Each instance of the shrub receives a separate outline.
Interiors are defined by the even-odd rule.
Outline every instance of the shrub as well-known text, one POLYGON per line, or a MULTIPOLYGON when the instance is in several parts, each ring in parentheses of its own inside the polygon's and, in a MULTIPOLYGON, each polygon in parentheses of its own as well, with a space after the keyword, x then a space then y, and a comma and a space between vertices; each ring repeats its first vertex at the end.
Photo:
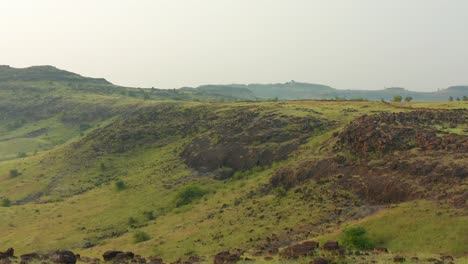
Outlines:
POLYGON ((133 241, 134 243, 138 243, 146 241, 150 239, 150 235, 145 232, 141 231, 136 231, 133 235, 133 241))
POLYGON ((134 227, 137 223, 136 219, 132 217, 129 217, 127 222, 130 227, 134 227))
POLYGON ((11 206, 11 200, 10 200, 7 198, 2 198, 0 201, 0 206, 4 207, 8 207, 11 206))
POLYGON ((9 174, 11 178, 13 178, 21 175, 21 174, 17 169, 13 169, 9 171, 9 174))
POLYGON ((144 211, 143 214, 145 218, 149 221, 156 219, 156 217, 153 211, 144 211))
POLYGON ((120 180, 116 182, 115 183, 114 185, 116 190, 119 191, 126 189, 127 187, 125 183, 122 181, 120 180))
POLYGON ((27 157, 27 154, 24 152, 19 152, 17 155, 18 158, 23 158, 27 157))
POLYGON ((342 242, 346 247, 351 248, 363 250, 368 250, 373 248, 374 244, 367 235, 367 231, 362 227, 349 227, 344 230, 342 234, 342 242))
POLYGON ((184 188, 177 194, 176 199, 176 205, 177 207, 189 204, 198 199, 199 199, 204 196, 207 192, 207 191, 196 185, 192 185, 184 188))
POLYGON ((275 196, 278 198, 285 197, 287 195, 287 191, 284 187, 280 186, 279 186, 274 189, 275 196))

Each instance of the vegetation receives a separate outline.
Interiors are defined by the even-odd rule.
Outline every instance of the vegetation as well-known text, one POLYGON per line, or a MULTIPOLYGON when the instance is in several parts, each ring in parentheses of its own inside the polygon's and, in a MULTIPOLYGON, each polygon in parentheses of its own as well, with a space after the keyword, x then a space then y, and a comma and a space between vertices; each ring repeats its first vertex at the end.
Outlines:
POLYGON ((352 249, 369 250, 373 248, 374 248, 374 244, 370 239, 367 234, 367 232, 365 228, 357 226, 358 227, 349 227, 345 229, 344 230, 342 234, 341 240, 343 244, 347 247, 352 249))
POLYGON ((0 206, 4 207, 8 207, 11 206, 11 200, 10 200, 7 198, 1 198, 0 201, 0 206))
POLYGON ((143 231, 136 231, 133 235, 133 242, 135 243, 139 243, 144 242, 150 240, 150 238, 149 234, 148 234, 143 231))
POLYGON ((11 169, 9 172, 10 177, 13 178, 18 176, 22 174, 16 169, 11 169))
POLYGON ((114 184, 115 190, 120 191, 125 190, 127 187, 127 185, 121 180, 117 181, 114 184))
MULTIPOLYGON (((411 255, 444 253, 459 257, 466 253, 466 208, 454 206, 466 186, 463 177, 447 191, 442 189, 442 184, 432 187, 449 198, 432 202, 420 197, 420 201, 369 202, 362 196, 376 197, 371 188, 363 193, 339 186, 351 173, 353 183, 364 183, 366 177, 355 172, 321 178, 322 172, 337 169, 325 167, 320 174, 311 169, 307 179, 300 178, 299 168, 306 168, 316 161, 327 160, 330 152, 336 151, 335 159, 357 164, 364 162, 363 158, 343 150, 334 150, 340 135, 347 125, 364 115, 372 116, 383 112, 405 113, 421 109, 468 109, 459 89, 453 96, 462 98, 461 102, 447 103, 448 91, 437 93, 446 102, 415 102, 411 100, 403 105, 387 103, 396 94, 419 101, 424 97, 399 90, 373 94, 378 102, 366 101, 364 94, 342 95, 326 87, 312 86, 323 90, 325 98, 361 98, 355 101, 284 101, 294 95, 311 94, 312 85, 293 82, 271 86, 273 91, 266 93, 261 84, 236 87, 226 90, 221 86, 179 90, 137 89, 115 86, 102 80, 91 80, 75 75, 62 75, 55 69, 47 69, 50 80, 19 81, 8 80, 0 81, 0 192, 2 206, 11 206, 0 210, 0 248, 14 247, 18 255, 35 251, 48 251, 63 248, 75 251, 85 256, 97 257, 108 249, 131 251, 144 256, 162 256, 167 263, 192 254, 209 257, 226 249, 240 248, 250 252, 266 244, 275 234, 281 246, 303 240, 339 240, 356 249, 369 248, 369 241, 377 247, 387 247, 391 252, 411 255), (291 180, 291 186, 272 186, 271 177, 286 169, 282 180, 291 180), (278 101, 265 102, 260 100, 277 97, 278 101), (20 158, 18 152, 35 154, 20 158), (242 95, 236 96, 237 88, 242 88, 242 95), (314 234, 324 233, 323 237, 315 239, 314 234)), ((428 123, 425 129, 436 129, 441 139, 448 134, 455 138, 467 136, 468 122, 428 123)), ((450 176, 466 164, 466 158, 460 154, 455 158, 451 155, 437 156, 439 167, 450 163, 450 176)), ((406 165, 413 170, 422 171, 425 167, 417 163, 403 163, 403 151, 398 151, 402 160, 394 163, 406 165)), ((413 148, 406 162, 414 162, 425 153, 422 149, 413 148)), ((400 180, 388 185, 402 187, 413 182, 413 178, 396 178, 400 180)), ((375 166, 387 167, 386 160, 375 155, 370 158, 375 166)), ((427 191, 418 185, 413 194, 418 195, 427 191)), ((402 129, 413 128, 400 123, 402 129)))
POLYGON ((177 207, 189 204, 196 200, 200 199, 202 197, 207 194, 207 191, 200 187, 196 185, 189 185, 191 186, 187 186, 184 188, 177 194, 176 199, 176 205, 177 207))
POLYGON ((402 100, 402 96, 400 95, 396 95, 394 96, 392 101, 395 102, 401 102, 402 100))

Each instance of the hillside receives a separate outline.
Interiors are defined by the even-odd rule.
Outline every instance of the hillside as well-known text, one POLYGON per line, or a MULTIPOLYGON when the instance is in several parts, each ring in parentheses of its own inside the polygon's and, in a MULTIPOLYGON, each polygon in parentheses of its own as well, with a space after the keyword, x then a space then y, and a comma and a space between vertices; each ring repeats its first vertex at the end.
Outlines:
MULTIPOLYGON (((418 92, 409 90, 402 88, 388 88, 381 90, 343 90, 337 89, 327 86, 315 84, 292 82, 273 84, 257 84, 241 85, 237 84, 227 85, 210 85, 209 87, 214 90, 219 94, 228 93, 235 96, 235 88, 239 89, 237 94, 242 94, 241 98, 246 99, 256 98, 258 100, 302 100, 307 99, 330 100, 360 100, 381 101, 379 100, 391 101, 395 96, 412 97, 412 101, 448 101, 450 97, 462 100, 464 96, 468 96, 468 86, 455 86, 435 92, 418 92), (248 97, 244 96, 250 92, 248 97)), ((192 88, 192 90, 199 91, 205 91, 205 85, 197 88, 192 88)))
MULTIPOLYGON (((12 247, 16 255, 57 250, 70 250, 82 256, 82 262, 93 262, 109 250, 130 251, 147 258, 151 264, 161 257, 167 264, 181 259, 180 263, 213 263, 213 259, 230 258, 258 263, 307 263, 320 256, 334 263, 389 263, 398 255, 408 259, 418 256, 420 264, 450 256, 457 264, 468 260, 467 176, 468 172, 468 102, 423 102, 399 103, 350 101, 229 102, 239 100, 233 88, 228 91, 207 85, 201 93, 188 88, 178 92, 168 90, 142 90, 149 96, 140 95, 141 90, 116 86, 100 79, 92 79, 46 67, 30 76, 16 77, 7 76, 0 84, 0 178, 0 251, 12 247), (376 250, 357 249, 350 246, 328 252, 323 243, 334 239, 342 243, 344 229, 350 226, 364 227, 376 250), (321 248, 301 256, 304 241, 318 241, 321 248)), ((243 99, 248 99, 266 86, 249 86, 242 89, 243 99)), ((298 93, 308 93, 308 84, 295 88, 298 93)), ((319 86, 324 93, 333 88, 319 86)))

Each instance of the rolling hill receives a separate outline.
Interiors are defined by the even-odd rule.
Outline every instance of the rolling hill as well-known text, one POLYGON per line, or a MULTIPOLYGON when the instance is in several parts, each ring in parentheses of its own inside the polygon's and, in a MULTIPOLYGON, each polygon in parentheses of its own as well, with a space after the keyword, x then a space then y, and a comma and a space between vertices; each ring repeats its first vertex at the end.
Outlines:
MULTIPOLYGON (((258 263, 308 263, 318 256, 334 263, 388 263, 399 257, 423 263, 450 257, 457 263, 467 261, 467 241, 468 103, 463 101, 395 103, 362 101, 293 101, 261 102, 241 101, 269 95, 268 85, 220 87, 206 86, 200 90, 187 88, 180 91, 120 87, 103 80, 83 77, 49 67, 29 69, 0 69, 4 81, 0 81, 0 229, 0 249, 13 247, 17 255, 33 252, 43 253, 58 250, 70 250, 81 255, 81 262, 94 262, 109 250, 130 251, 147 258, 149 263, 157 263, 158 257, 169 263, 211 263, 228 259, 258 263), (375 250, 354 248, 342 238, 348 227, 363 227, 367 233, 375 250), (346 249, 327 250, 324 245, 328 240, 346 244, 346 249), (320 248, 298 254, 312 241, 320 242, 320 248)), ((315 89, 327 94, 331 87, 292 83, 294 93, 304 96, 315 89)), ((279 96, 290 96, 281 92, 285 85, 278 85, 273 89, 279 96)), ((463 92, 465 88, 449 88, 450 92, 463 92)))
MULTIPOLYGON (((303 100, 307 99, 326 100, 360 100, 381 101, 379 100, 391 101, 395 96, 412 97, 412 101, 448 101, 450 97, 461 99, 468 94, 468 86, 456 86, 434 92, 418 92, 409 90, 402 88, 388 88, 381 90, 342 90, 323 85, 295 82, 291 82, 272 84, 256 84, 240 85, 236 84, 228 85, 209 85, 211 92, 219 94, 223 94, 227 93, 231 95, 236 94, 235 89, 238 88, 238 94, 242 94, 239 98, 251 100, 253 99, 260 100, 303 100)), ((202 86, 197 88, 191 88, 191 90, 200 91, 204 91, 206 86, 202 86)))

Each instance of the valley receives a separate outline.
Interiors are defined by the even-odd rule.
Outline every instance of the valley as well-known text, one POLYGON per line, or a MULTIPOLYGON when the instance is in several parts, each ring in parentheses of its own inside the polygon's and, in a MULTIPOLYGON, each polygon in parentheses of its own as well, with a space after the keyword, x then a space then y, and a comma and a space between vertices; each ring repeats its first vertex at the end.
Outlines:
POLYGON ((235 95, 178 90, 138 89, 116 86, 102 79, 92 79, 48 67, 30 69, 9 80, 10 69, 0 77, 0 250, 14 247, 16 255, 57 250, 69 250, 89 258, 100 258, 108 250, 130 251, 142 256, 160 258, 166 263, 195 259, 208 263, 224 257, 220 253, 238 255, 240 262, 271 263, 308 263, 319 255, 333 263, 393 263, 396 256, 401 256, 411 263, 429 263, 428 259, 449 256, 457 263, 466 263, 468 251, 467 179, 468 173, 468 101, 410 102, 315 100, 286 101, 282 100, 247 101, 235 95), (348 245, 343 254, 322 247, 329 241, 343 242, 344 230, 350 227, 363 227, 372 242, 372 249, 358 249, 348 245), (315 257, 311 254, 297 256, 291 247, 306 241, 317 241, 320 246, 315 257), (385 252, 375 253, 378 248, 385 248, 385 252))

